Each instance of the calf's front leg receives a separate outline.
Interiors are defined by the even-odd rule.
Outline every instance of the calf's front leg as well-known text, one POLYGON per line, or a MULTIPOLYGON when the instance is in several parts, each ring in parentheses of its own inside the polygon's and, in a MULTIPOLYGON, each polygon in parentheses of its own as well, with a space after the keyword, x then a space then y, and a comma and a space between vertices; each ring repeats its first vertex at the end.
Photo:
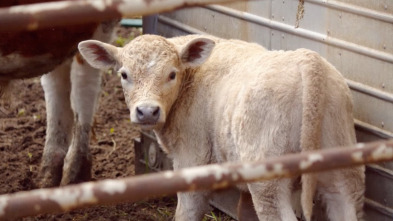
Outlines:
MULTIPOLYGON (((195 192, 177 192, 177 206, 175 216, 175 221, 201 221, 206 213, 210 213, 211 209, 208 202, 209 196, 210 198, 211 191, 199 191, 195 192)), ((183 146, 190 147, 185 150, 199 150, 200 155, 191 152, 181 152, 173 158, 173 166, 175 171, 185 168, 193 167, 208 164, 209 158, 206 158, 207 154, 204 154, 203 148, 193 148, 192 144, 186 144, 183 146), (186 157, 190 154, 196 157, 194 158, 186 157)), ((190 183, 189 182, 190 186, 195 184, 190 183)), ((184 150, 181 146, 179 149, 184 150)), ((199 140, 204 140, 203 138, 199 140)))
POLYGON ((201 191, 199 192, 189 192, 179 193, 177 194, 178 200, 178 202, 176 210, 175 220, 178 221, 199 221, 203 219, 204 215, 204 214, 208 213, 211 209, 208 203, 208 198, 209 192, 205 191, 201 191))
POLYGON ((291 201, 291 193, 292 179, 277 179, 268 181, 249 183, 248 185, 250 192, 252 196, 252 200, 259 220, 268 221, 297 221, 296 216, 292 208, 291 201))

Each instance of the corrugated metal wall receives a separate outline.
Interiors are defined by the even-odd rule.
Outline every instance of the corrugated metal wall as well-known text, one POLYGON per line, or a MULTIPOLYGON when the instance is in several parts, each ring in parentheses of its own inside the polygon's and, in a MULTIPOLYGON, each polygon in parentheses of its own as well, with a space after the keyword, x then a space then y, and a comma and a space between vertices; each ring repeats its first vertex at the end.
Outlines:
MULTIPOLYGON (((346 78, 353 93, 358 141, 365 142, 380 139, 393 138, 393 1, 389 0, 305 0, 305 16, 300 22, 300 28, 294 29, 298 4, 298 0, 265 0, 263 1, 235 3, 223 6, 218 5, 179 10, 175 12, 159 15, 156 32, 167 37, 192 33, 207 33, 226 38, 235 38, 258 43, 272 50, 289 50, 299 48, 308 48, 318 52, 334 65, 346 78)), ((366 192, 367 200, 366 206, 367 220, 393 220, 393 162, 376 165, 370 165, 367 169, 367 188, 366 192)))

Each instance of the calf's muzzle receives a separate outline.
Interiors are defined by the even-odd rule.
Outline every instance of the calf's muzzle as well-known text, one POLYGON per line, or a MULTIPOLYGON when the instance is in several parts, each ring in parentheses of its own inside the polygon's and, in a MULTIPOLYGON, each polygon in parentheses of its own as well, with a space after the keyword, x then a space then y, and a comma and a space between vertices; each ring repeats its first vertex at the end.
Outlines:
POLYGON ((139 124, 156 124, 160 116, 160 108, 157 106, 142 105, 137 107, 136 108, 136 116, 139 124))

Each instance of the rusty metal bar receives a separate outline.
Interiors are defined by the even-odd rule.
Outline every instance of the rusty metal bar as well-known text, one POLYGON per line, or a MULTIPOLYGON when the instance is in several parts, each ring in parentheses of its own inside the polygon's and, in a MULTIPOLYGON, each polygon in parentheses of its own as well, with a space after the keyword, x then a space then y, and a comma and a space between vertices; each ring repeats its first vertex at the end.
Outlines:
POLYGON ((93 22, 98 22, 110 19, 140 15, 146 15, 174 10, 180 8, 192 6, 196 6, 210 4, 232 2, 237 0, 76 0, 70 0, 66 1, 52 2, 13 6, 6 8, 0 8, 0 32, 12 32, 28 30, 36 30, 49 27, 79 24, 93 22))
POLYGON ((393 159, 393 140, 389 141, 359 144, 352 148, 334 148, 321 151, 288 155, 276 158, 272 158, 262 162, 246 163, 229 163, 221 165, 210 165, 185 169, 174 172, 170 171, 115 180, 107 180, 96 182, 91 182, 54 189, 42 189, 0 196, 0 219, 12 219, 46 213, 59 212, 94 205, 117 203, 126 201, 131 202, 166 194, 173 194, 177 192, 224 188, 235 184, 254 181, 293 176, 302 173, 315 172, 345 167, 391 160, 393 159))

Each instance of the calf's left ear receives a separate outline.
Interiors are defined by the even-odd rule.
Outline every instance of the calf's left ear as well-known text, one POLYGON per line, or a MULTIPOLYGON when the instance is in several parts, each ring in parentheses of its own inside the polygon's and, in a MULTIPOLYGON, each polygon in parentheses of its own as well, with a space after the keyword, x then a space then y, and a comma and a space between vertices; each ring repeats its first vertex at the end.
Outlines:
POLYGON ((83 41, 79 43, 78 48, 81 54, 90 65, 95 68, 104 70, 105 69, 109 69, 115 67, 117 63, 117 58, 118 52, 120 49, 116 47, 99 41, 93 40, 86 40, 88 41, 83 41))
POLYGON ((187 67, 196 67, 204 63, 209 57, 216 43, 212 40, 207 38, 196 38, 187 43, 184 47, 181 48, 179 53, 182 63, 187 67))

